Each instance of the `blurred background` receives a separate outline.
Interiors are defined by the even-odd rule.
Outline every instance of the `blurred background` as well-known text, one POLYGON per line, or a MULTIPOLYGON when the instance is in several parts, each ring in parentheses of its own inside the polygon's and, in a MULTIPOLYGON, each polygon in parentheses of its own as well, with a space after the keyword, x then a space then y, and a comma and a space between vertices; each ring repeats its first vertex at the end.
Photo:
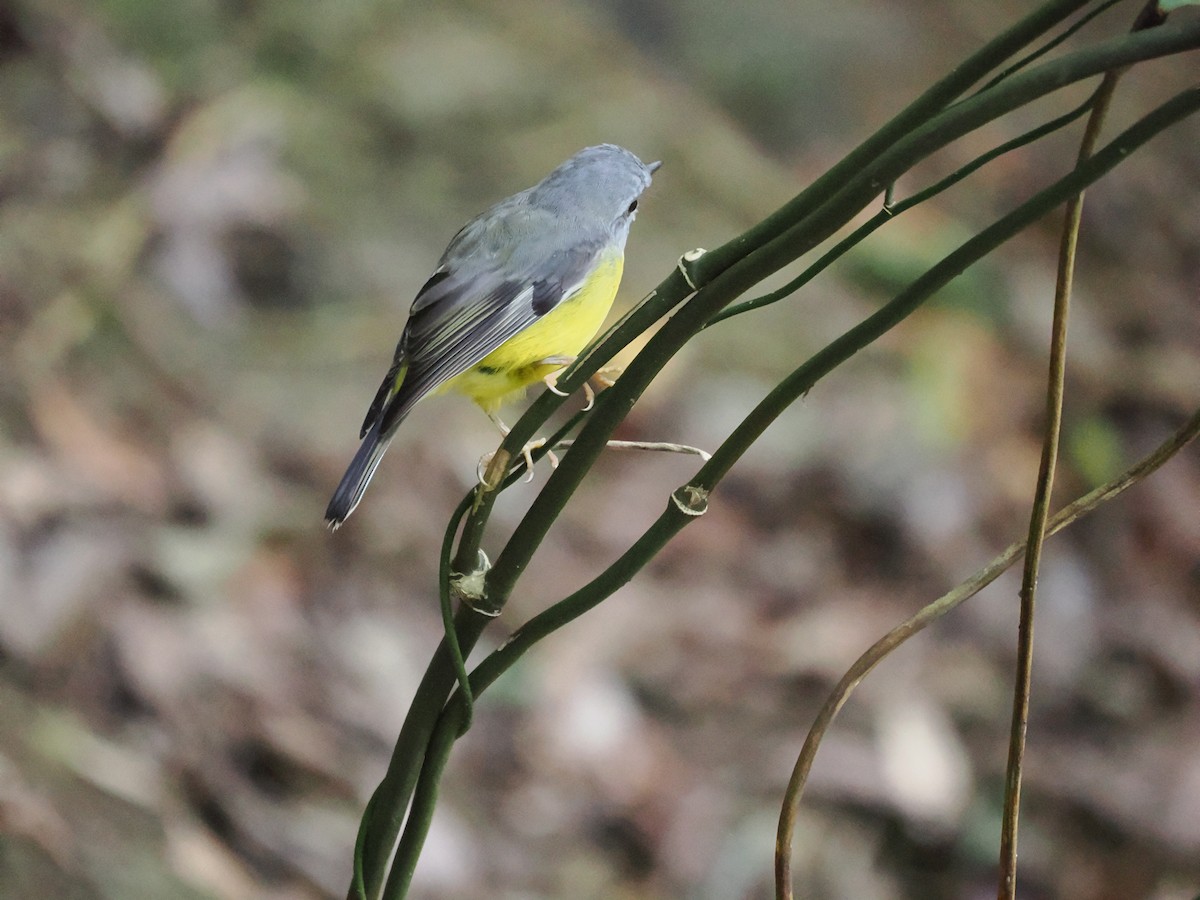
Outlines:
MULTIPOLYGON (((334 536, 320 522, 414 295, 459 225, 586 145, 610 140, 663 163, 632 231, 619 312, 668 274, 682 251, 721 244, 786 201, 959 59, 1028 10, 1028 3, 632 0, 289 3, 285 0, 6 0, 0 12, 0 898, 320 898, 345 896, 355 831, 440 629, 434 586, 442 527, 497 437, 483 414, 458 397, 421 404, 404 426, 359 512, 334 536)), ((884 631, 970 574, 1025 531, 1038 459, 1058 214, 956 280, 932 304, 819 384, 737 467, 699 519, 626 589, 548 641, 484 697, 471 732, 456 748, 413 895, 425 898, 766 898, 779 800, 807 727, 834 681, 884 631)), ((1200 457, 1195 448, 1046 546, 1021 847, 1022 897, 1183 900, 1200 892, 1200 457)), ((992 897, 1016 627, 1017 576, 1011 574, 887 660, 847 706, 819 753, 800 821, 795 863, 801 895, 815 899, 992 897)), ((1200 121, 1164 134, 1089 193, 1073 314, 1060 496, 1064 502, 1117 473, 1178 427, 1200 395, 1200 121)), ((788 302, 707 331, 667 368, 618 436, 715 445, 778 379, 958 243, 1070 166, 1079 125, 909 213, 788 302)), ((487 644, 597 573, 638 535, 696 466, 689 457, 606 456, 543 546, 487 644)), ((968 137, 898 186, 899 197, 1083 98, 1087 85, 968 137)), ((1139 67, 1118 90, 1110 135, 1195 76, 1194 57, 1139 67)), ((505 494, 487 545, 494 551, 546 477, 505 494)), ((1125 2, 1083 32, 1075 44, 1126 30, 1138 7, 1125 2)))

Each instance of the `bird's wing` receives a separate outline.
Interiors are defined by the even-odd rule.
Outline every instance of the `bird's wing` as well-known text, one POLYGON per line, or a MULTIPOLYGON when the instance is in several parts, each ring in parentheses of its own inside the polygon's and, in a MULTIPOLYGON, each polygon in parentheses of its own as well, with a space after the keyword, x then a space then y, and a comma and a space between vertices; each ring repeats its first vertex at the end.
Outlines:
POLYGON ((446 381, 466 371, 514 335, 527 328, 581 288, 594 267, 605 243, 603 234, 567 245, 551 221, 540 221, 550 213, 526 206, 506 215, 493 214, 471 221, 452 241, 436 270, 416 297, 392 367, 379 390, 363 425, 364 434, 381 414, 385 434, 422 397, 446 381), (530 234, 539 236, 537 241, 522 240, 530 234))

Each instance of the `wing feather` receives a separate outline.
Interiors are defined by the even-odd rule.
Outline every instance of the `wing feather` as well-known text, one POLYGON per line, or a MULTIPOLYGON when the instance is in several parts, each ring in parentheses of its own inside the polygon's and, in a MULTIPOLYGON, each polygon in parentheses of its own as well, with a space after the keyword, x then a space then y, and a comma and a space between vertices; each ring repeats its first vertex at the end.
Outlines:
POLYGON ((568 299, 583 286, 605 244, 604 234, 580 242, 576 233, 574 245, 533 246, 520 238, 529 233, 563 236, 565 229, 549 227, 536 219, 546 212, 526 206, 519 195, 509 200, 510 208, 470 222, 455 236, 435 271, 415 298, 406 327, 397 346, 394 361, 371 406, 363 426, 364 434, 381 415, 384 435, 395 429, 417 401, 450 379, 470 369, 498 347, 568 299))

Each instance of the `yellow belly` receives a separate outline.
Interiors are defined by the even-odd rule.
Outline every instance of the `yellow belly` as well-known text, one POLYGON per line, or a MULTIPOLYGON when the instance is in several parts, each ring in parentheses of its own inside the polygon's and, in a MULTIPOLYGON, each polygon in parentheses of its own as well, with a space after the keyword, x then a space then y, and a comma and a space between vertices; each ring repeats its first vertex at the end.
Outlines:
POLYGON ((575 295, 494 350, 478 364, 445 383, 438 392, 455 391, 471 398, 487 411, 493 411, 535 383, 562 367, 564 363, 545 364, 545 360, 555 357, 576 357, 601 328, 616 295, 623 271, 623 255, 617 255, 602 262, 575 295))

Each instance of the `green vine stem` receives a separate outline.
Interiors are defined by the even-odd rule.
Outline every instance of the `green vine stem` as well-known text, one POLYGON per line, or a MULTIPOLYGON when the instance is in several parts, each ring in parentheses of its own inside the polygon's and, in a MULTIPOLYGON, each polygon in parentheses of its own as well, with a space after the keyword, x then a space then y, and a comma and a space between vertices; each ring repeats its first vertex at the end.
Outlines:
MULTIPOLYGON (((612 389, 603 393, 575 442, 532 505, 488 575, 488 589, 494 603, 503 604, 549 528, 621 420, 667 361, 717 312, 742 293, 830 235, 877 194, 880 189, 925 156, 992 119, 1074 81, 1141 60, 1200 46, 1200 21, 1113 39, 1019 74, 983 95, 976 95, 936 116, 906 139, 901 139, 813 214, 728 267, 703 287, 657 331, 612 389)), ((701 471, 716 471, 719 465, 715 456, 701 471)), ((697 259, 697 269, 702 268, 711 253, 697 259)), ((521 439, 527 440, 536 425, 531 425, 521 439)))
MULTIPOLYGON (((579 590, 524 624, 507 643, 488 656, 471 673, 470 684, 476 697, 513 665, 534 643, 588 611, 624 585, 687 524, 696 519, 713 488, 770 423, 826 373, 897 324, 959 272, 1108 172, 1153 136, 1200 108, 1200 87, 1179 94, 1138 121, 1084 163, 948 255, 892 301, 802 365, 768 395, 718 449, 693 480, 676 491, 660 516, 615 563, 579 590)), ((429 826, 437 784, 422 784, 426 804, 405 823, 404 855, 398 852, 393 866, 411 870, 429 826)), ((437 724, 433 743, 447 754, 467 711, 461 696, 455 695, 437 724)), ((446 761, 426 759, 422 779, 439 774, 446 761)), ((567 465, 565 458, 556 475, 567 465)))
MULTIPOLYGON (((801 193, 762 222, 722 246, 677 269, 560 379, 560 387, 570 394, 631 341, 739 259, 771 242, 832 198, 850 177, 869 172, 876 160, 905 135, 937 114, 1003 61, 1085 5, 1089 0, 1056 0, 1043 5, 970 56, 801 193)), ((531 439, 537 429, 562 402, 562 398, 546 392, 517 423, 503 447, 512 455, 531 439)), ((487 500, 467 523, 457 563, 469 566, 491 506, 487 500)), ((1047 92, 1068 83, 1056 77, 1047 92)), ((862 206, 857 206, 843 213, 847 222, 862 206)))
POLYGON ((840 258, 885 224, 894 220, 904 212, 928 200, 961 181, 995 159, 1016 149, 1034 142, 1072 123, 1091 108, 1094 95, 1074 109, 991 149, 932 185, 900 201, 886 202, 878 213, 843 239, 794 279, 775 291, 725 308, 713 316, 705 325, 706 329, 722 321, 775 303, 790 296, 812 280, 834 262, 840 258))
MULTIPOLYGON (((636 335, 678 307, 613 388, 604 392, 569 450, 485 578, 485 600, 494 610, 503 606, 538 545, 626 413, 659 370, 712 316, 758 282, 832 235, 910 166, 981 124, 1069 84, 1119 66, 1200 47, 1200 21, 1162 27, 1151 32, 1108 40, 1017 74, 979 95, 948 105, 1006 59, 1087 4, 1086 0, 1058 0, 1043 5, 961 64, 813 184, 769 218, 716 250, 680 262, 680 266, 628 317, 566 374, 560 384, 565 391, 575 390, 636 335)), ((415 695, 385 774, 369 805, 356 852, 356 877, 348 896, 377 898, 435 728, 458 677, 453 659, 467 658, 490 618, 464 606, 454 616, 455 641, 442 640, 415 695)), ((706 493, 745 448, 740 442, 765 428, 772 409, 802 380, 815 380, 836 357, 853 353, 875 326, 864 323, 865 330, 835 343, 769 396, 723 447, 725 453, 706 464, 691 488, 706 493)), ((481 541, 498 490, 476 490, 461 531, 452 566, 454 572, 471 572, 479 565, 481 541)), ((501 448, 511 459, 564 400, 546 391, 522 416, 501 448)), ((971 250, 948 262, 955 273, 973 261, 971 250)), ((905 303, 921 303, 906 291, 905 303)))
POLYGON ((711 491, 715 484, 780 414, 800 396, 812 388, 817 380, 907 317, 929 297, 972 264, 1075 194, 1104 175, 1153 136, 1200 109, 1200 88, 1191 88, 1176 95, 1128 128, 1092 157, 947 255, 889 303, 831 343, 783 380, 742 422, 704 465, 691 483, 697 489, 711 491))

